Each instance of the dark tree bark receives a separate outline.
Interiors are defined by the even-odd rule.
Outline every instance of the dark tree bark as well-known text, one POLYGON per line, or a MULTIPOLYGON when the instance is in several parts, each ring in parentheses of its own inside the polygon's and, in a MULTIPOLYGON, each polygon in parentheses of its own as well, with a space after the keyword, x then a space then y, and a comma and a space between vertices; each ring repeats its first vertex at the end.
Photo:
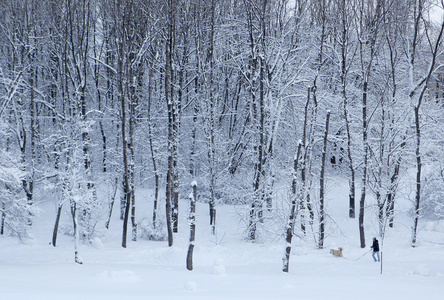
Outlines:
POLYGON ((362 155, 363 159, 362 166, 361 191, 359 207, 359 220, 360 246, 361 248, 365 248, 365 230, 364 225, 365 205, 367 184, 368 162, 369 151, 368 132, 369 121, 367 115, 368 111, 368 102, 369 82, 374 60, 376 56, 376 49, 382 17, 384 13, 383 9, 385 9, 383 0, 377 0, 375 11, 370 13, 370 18, 367 22, 363 6, 361 7, 360 16, 360 31, 362 36, 359 43, 360 51, 362 86, 362 98, 361 102, 362 120, 362 155))
POLYGON ((152 219, 153 223, 153 228, 157 228, 157 214, 158 206, 160 177, 158 168, 157 159, 157 154, 154 148, 154 139, 155 137, 153 133, 153 123, 151 117, 152 112, 151 111, 153 98, 152 97, 152 89, 153 67, 150 63, 148 74, 148 110, 147 115, 148 113, 148 134, 149 144, 154 173, 155 181, 155 189, 153 211, 153 215, 152 219))
POLYGON ((341 19, 340 20, 340 30, 341 38, 340 42, 341 56, 341 91, 343 99, 343 105, 344 123, 346 134, 346 150, 349 173, 348 175, 349 179, 349 218, 355 218, 355 201, 356 197, 355 178, 355 172, 351 150, 351 137, 349 105, 348 101, 347 90, 348 62, 349 27, 349 20, 348 22, 349 15, 347 12, 347 5, 346 0, 340 0, 339 2, 341 19))
POLYGON ((307 178, 306 174, 307 169, 308 149, 308 143, 307 139, 309 128, 308 120, 309 118, 311 98, 311 88, 307 88, 307 98, 304 109, 304 119, 302 136, 301 147, 302 162, 299 163, 298 167, 300 170, 300 185, 299 189, 296 194, 297 198, 297 202, 299 206, 300 222, 301 230, 305 236, 306 232, 306 222, 305 218, 306 202, 307 199, 305 193, 307 182, 307 178))
POLYGON ((0 231, 0 235, 4 235, 5 222, 6 214, 6 205, 4 201, 3 200, 1 204, 2 206, 2 213, 1 220, 0 231))
POLYGON ((210 87, 209 102, 210 117, 209 124, 209 148, 208 152, 210 168, 210 194, 209 209, 211 232, 214 236, 216 233, 216 172, 216 161, 215 127, 215 107, 216 101, 215 94, 214 67, 214 45, 215 23, 215 19, 216 1, 212 0, 211 3, 210 37, 210 45, 208 53, 208 59, 210 63, 209 82, 210 87))
POLYGON ((131 196, 131 214, 132 236, 132 241, 137 241, 137 232, 136 209, 135 186, 135 152, 134 137, 135 115, 135 84, 135 76, 134 72, 133 67, 129 67, 131 68, 130 75, 131 80, 130 95, 130 101, 129 106, 130 106, 129 129, 129 141, 128 145, 129 151, 129 184, 131 196))
MULTIPOLYGON (((434 45, 432 44, 427 27, 425 31, 427 35, 431 50, 430 66, 422 80, 415 86, 413 86, 413 82, 414 78, 409 78, 413 87, 409 94, 410 101, 413 106, 415 129, 415 145, 416 167, 416 186, 414 208, 414 218, 412 230, 412 236, 411 245, 416 248, 418 223, 420 216, 420 211, 422 180, 421 134, 421 117, 420 110, 429 81, 434 71, 444 30, 444 19, 440 26, 440 30, 438 35, 434 40, 434 45), (419 95, 416 94, 419 90, 419 95)), ((413 74, 415 67, 415 61, 417 54, 417 40, 422 33, 423 29, 419 24, 422 20, 423 8, 423 3, 419 0, 417 7, 415 1, 415 9, 414 13, 415 23, 413 30, 413 38, 410 52, 409 63, 409 73, 413 74)))
MULTIPOLYGON (((393 228, 394 226, 395 204, 395 197, 398 185, 398 182, 402 159, 402 154, 400 154, 396 160, 392 175, 390 178, 390 183, 388 191, 386 195, 386 215, 389 219, 389 227, 393 228)), ((405 149, 406 143, 405 138, 401 144, 401 149, 405 149)))
POLYGON ((365 80, 364 85, 362 99, 362 126, 363 148, 363 167, 361 185, 361 196, 359 206, 359 228, 360 244, 361 248, 365 248, 366 243, 365 240, 365 232, 364 225, 365 209, 366 187, 367 181, 368 159, 368 148, 367 117, 367 102, 368 82, 365 80))
POLYGON ((53 231, 52 244, 55 248, 56 247, 58 231, 59 223, 61 215, 63 204, 62 202, 58 204, 57 212, 56 217, 56 219, 53 231))
POLYGON ((118 178, 116 176, 113 186, 113 190, 109 204, 109 209, 108 218, 105 224, 105 228, 108 229, 110 224, 112 213, 115 201, 115 199, 117 195, 118 186, 119 182, 118 178))
POLYGON ((322 250, 324 245, 325 227, 325 213, 324 206, 325 198, 324 200, 325 194, 325 177, 326 157, 328 137, 329 124, 331 111, 327 111, 326 122, 324 136, 324 140, 322 154, 321 164, 320 185, 320 196, 319 203, 320 201, 319 215, 320 213, 319 220, 320 224, 319 231, 319 239, 318 248, 322 250))
POLYGON ((168 0, 166 10, 168 23, 167 24, 165 54, 165 95, 168 113, 168 165, 166 191, 166 215, 168 238, 168 244, 171 248, 173 244, 173 232, 175 228, 175 224, 177 208, 175 205, 175 195, 176 193, 174 184, 175 170, 176 165, 174 159, 176 147, 176 132, 177 128, 175 123, 174 90, 173 79, 174 81, 173 62, 174 36, 175 26, 174 17, 175 19, 175 2, 171 0, 168 0))
POLYGON ((128 70, 129 64, 127 55, 128 47, 126 39, 126 28, 129 16, 126 14, 127 4, 120 1, 117 2, 117 24, 119 40, 118 47, 118 93, 120 104, 120 108, 121 118, 120 122, 121 126, 123 165, 123 193, 122 197, 124 205, 123 222, 122 245, 123 249, 127 247, 127 233, 129 216, 131 203, 130 176, 128 150, 128 142, 126 124, 127 126, 127 101, 129 86, 128 70))

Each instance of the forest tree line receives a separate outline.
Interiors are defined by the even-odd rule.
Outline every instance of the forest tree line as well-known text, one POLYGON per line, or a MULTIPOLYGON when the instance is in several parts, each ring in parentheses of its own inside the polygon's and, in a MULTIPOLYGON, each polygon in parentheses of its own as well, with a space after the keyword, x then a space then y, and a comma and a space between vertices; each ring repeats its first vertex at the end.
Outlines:
POLYGON ((149 238, 165 238, 170 246, 178 229, 179 199, 186 199, 191 190, 190 182, 198 186, 199 201, 208 203, 211 231, 217 231, 217 204, 242 204, 248 207, 246 218, 246 239, 256 241, 265 229, 264 220, 282 205, 286 220, 281 233, 287 240, 287 271, 292 235, 315 231, 317 248, 322 249, 325 236, 327 180, 338 177, 349 179, 348 216, 359 220, 360 247, 365 247, 365 228, 366 196, 376 198, 381 236, 387 226, 394 226, 396 199, 408 196, 412 201, 412 246, 416 245, 419 218, 424 215, 442 219, 444 182, 443 147, 443 96, 442 37, 444 23, 431 20, 431 12, 443 7, 442 1, 424 0, 208 0, 13 0, 0 2, 0 129, 1 140, 0 177, 1 233, 25 237, 37 214, 35 202, 44 194, 52 197, 57 207, 52 243, 56 247, 59 220, 65 208, 72 217, 76 244, 91 241, 99 221, 104 220, 107 228, 114 208, 123 221, 122 247, 126 247, 128 236, 135 242, 140 234, 136 216, 136 191, 139 187, 153 189, 153 212, 137 211, 138 215, 149 215, 149 238))

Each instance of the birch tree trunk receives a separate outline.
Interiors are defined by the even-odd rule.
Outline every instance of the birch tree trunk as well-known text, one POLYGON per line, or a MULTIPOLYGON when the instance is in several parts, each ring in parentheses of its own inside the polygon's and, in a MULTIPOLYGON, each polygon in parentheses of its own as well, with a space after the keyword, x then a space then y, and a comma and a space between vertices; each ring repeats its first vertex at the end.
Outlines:
POLYGON ((286 246, 284 255, 283 260, 283 272, 289 272, 289 265, 291 250, 291 246, 293 234, 295 220, 297 213, 297 202, 298 186, 297 188, 298 181, 298 177, 297 175, 299 167, 299 159, 301 155, 302 144, 299 140, 298 145, 297 152, 294 159, 293 168, 292 192, 291 199, 291 206, 289 218, 286 227, 286 246))
POLYGON ((190 232, 189 245, 186 262, 187 268, 189 271, 193 270, 193 256, 195 237, 196 226, 195 222, 196 218, 195 217, 197 193, 197 184, 194 180, 191 185, 193 190, 191 194, 189 195, 190 199, 190 213, 189 217, 190 227, 190 232))
POLYGON ((308 121, 309 117, 309 110, 311 98, 311 88, 307 88, 307 99, 305 104, 304 113, 304 119, 302 136, 301 145, 301 156, 302 160, 299 164, 298 168, 300 169, 300 186, 296 194, 297 202, 299 206, 300 226, 302 231, 305 236, 306 233, 306 222, 305 218, 306 210, 306 197, 305 193, 307 189, 306 187, 307 183, 306 174, 308 154, 308 143, 307 138, 309 127, 308 121))
POLYGON ((253 190, 254 190, 253 199, 250 209, 250 215, 248 235, 250 240, 254 241, 256 238, 258 220, 261 221, 262 215, 262 210, 264 198, 264 173, 266 158, 265 110, 265 106, 266 88, 265 84, 266 78, 266 60, 265 56, 266 38, 267 31, 266 30, 267 25, 266 21, 268 2, 267 0, 262 0, 259 7, 252 6, 249 12, 249 30, 250 38, 252 78, 251 91, 253 110, 256 140, 255 151, 257 156, 254 169, 253 190), (259 19, 259 32, 256 33, 254 24, 255 9, 258 9, 259 19), (259 81, 257 87, 256 76, 258 76, 259 81), (258 34, 257 38, 254 34, 258 34), (259 103, 255 103, 258 99, 259 103))
POLYGON ((77 208, 77 204, 75 200, 74 199, 70 199, 71 205, 71 212, 73 220, 74 231, 75 245, 75 262, 79 264, 83 264, 83 261, 79 253, 79 231, 78 227, 77 208))

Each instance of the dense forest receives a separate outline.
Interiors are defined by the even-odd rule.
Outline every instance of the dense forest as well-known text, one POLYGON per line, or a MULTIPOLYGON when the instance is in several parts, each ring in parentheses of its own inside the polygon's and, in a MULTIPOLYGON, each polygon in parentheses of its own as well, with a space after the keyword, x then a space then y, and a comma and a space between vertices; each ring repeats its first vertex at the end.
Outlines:
POLYGON ((0 188, 1 234, 24 238, 38 215, 38 201, 54 201, 57 208, 52 243, 56 247, 59 220, 65 210, 71 214, 76 243, 89 243, 100 220, 108 226, 111 213, 119 213, 123 222, 122 247, 141 236, 138 216, 150 216, 143 229, 147 238, 167 240, 171 247, 178 229, 179 199, 188 199, 194 186, 193 200, 208 203, 210 229, 216 233, 218 204, 247 206, 245 240, 257 241, 267 229, 264 220, 270 211, 280 209, 284 216, 282 236, 287 239, 287 268, 293 233, 315 228, 317 248, 322 249, 325 235, 327 181, 332 178, 346 178, 349 183, 349 217, 359 219, 360 247, 365 248, 365 227, 366 197, 376 198, 381 237, 386 227, 394 225, 397 197, 411 198, 412 231, 411 244, 416 246, 419 217, 442 218, 444 213, 444 144, 442 38, 444 23, 431 18, 431 12, 443 7, 442 1, 414 0, 207 0, 2 0, 0 5, 0 188), (137 210, 137 188, 153 190, 153 208, 151 212, 137 210))

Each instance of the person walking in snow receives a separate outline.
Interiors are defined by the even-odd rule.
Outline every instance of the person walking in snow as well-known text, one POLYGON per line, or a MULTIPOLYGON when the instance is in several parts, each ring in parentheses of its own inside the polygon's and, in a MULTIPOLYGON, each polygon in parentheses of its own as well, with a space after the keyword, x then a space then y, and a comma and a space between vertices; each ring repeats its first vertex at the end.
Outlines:
POLYGON ((371 247, 373 251, 372 256, 375 262, 378 261, 378 262, 380 261, 380 257, 379 253, 380 249, 379 248, 379 243, 375 236, 373 239, 373 243, 371 247))

